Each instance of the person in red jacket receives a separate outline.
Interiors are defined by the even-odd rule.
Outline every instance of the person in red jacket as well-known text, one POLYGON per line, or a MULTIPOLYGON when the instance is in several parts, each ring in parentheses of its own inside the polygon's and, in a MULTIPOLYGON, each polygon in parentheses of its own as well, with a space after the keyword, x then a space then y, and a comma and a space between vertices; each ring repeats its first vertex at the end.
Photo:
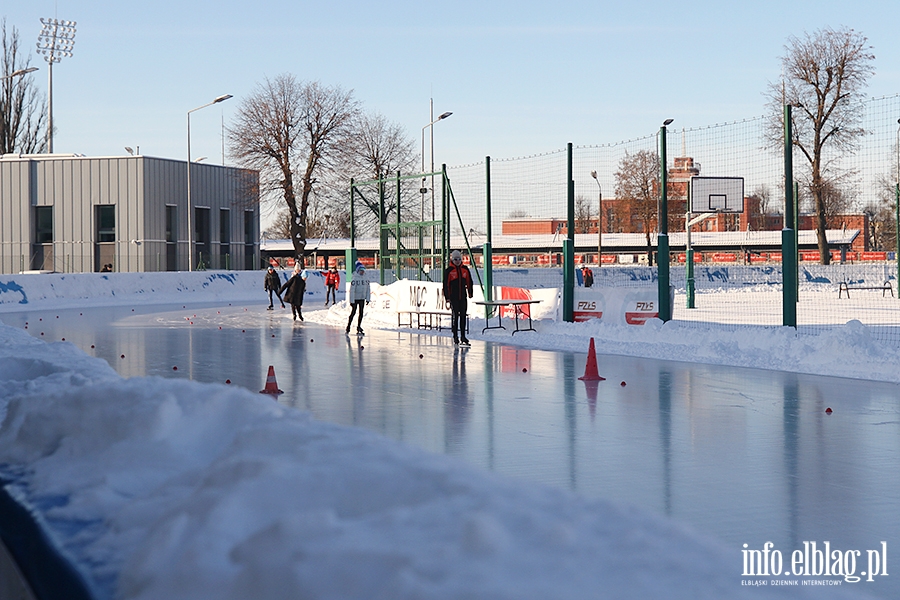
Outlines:
POLYGON ((328 271, 320 272, 324 277, 324 283, 326 287, 326 299, 325 306, 328 306, 330 296, 332 304, 336 304, 336 291, 340 284, 340 276, 334 265, 328 271))
POLYGON ((443 280, 443 294, 445 298, 451 305, 451 328, 455 345, 461 342, 457 332, 461 331, 461 340, 463 344, 468 344, 465 318, 467 310, 467 299, 473 297, 473 285, 471 273, 468 267, 462 264, 462 256, 459 250, 453 250, 450 259, 450 264, 445 270, 443 280))

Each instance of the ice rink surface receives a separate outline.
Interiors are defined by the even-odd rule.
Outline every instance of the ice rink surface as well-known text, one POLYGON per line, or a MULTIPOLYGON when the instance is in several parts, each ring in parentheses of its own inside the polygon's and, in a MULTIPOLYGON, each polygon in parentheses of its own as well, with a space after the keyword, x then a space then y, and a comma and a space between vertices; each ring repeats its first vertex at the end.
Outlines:
MULTIPOLYGON (((503 475, 565 488, 587 497, 602 497, 682 520, 740 552, 741 548, 760 549, 768 541, 787 555, 807 542, 828 543, 835 549, 864 551, 900 541, 900 480, 891 467, 900 451, 900 388, 894 384, 606 355, 598 346, 599 372, 606 380, 593 385, 577 380, 584 373, 586 353, 530 350, 502 343, 475 341, 469 349, 455 348, 446 336, 368 328, 365 337, 346 336, 341 328, 291 321, 288 313, 240 306, 184 306, 80 309, 3 314, 0 320, 48 341, 65 340, 108 362, 123 376, 157 376, 236 385, 255 391, 264 389, 268 365, 274 366, 282 404, 306 410, 325 421, 361 427, 436 452, 448 454, 503 475)), ((883 577, 864 590, 885 597, 900 597, 900 577, 883 577)))

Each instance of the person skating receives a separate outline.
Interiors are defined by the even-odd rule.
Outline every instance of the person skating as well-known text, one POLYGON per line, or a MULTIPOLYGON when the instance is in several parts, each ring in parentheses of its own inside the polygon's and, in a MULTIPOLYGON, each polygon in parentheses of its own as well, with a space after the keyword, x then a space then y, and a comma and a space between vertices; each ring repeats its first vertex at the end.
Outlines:
POLYGON ((443 278, 443 294, 445 298, 451 305, 451 329, 455 345, 460 343, 459 331, 461 335, 461 343, 468 345, 466 326, 467 299, 473 297, 473 286, 471 273, 468 267, 462 264, 462 256, 459 250, 455 250, 451 253, 450 264, 445 270, 443 278))
POLYGON ((353 319, 358 310, 357 328, 356 330, 358 335, 364 334, 361 324, 363 317, 364 305, 368 303, 370 299, 370 284, 365 278, 365 268, 361 263, 357 263, 356 268, 356 272, 351 282, 348 301, 351 303, 351 311, 345 331, 349 335, 353 319))
POLYGON ((298 265, 294 269, 293 273, 289 280, 281 287, 280 291, 283 295, 283 300, 287 301, 291 304, 293 319, 303 321, 302 310, 303 297, 305 293, 307 272, 298 265))
POLYGON ((336 269, 333 265, 329 270, 321 273, 325 277, 326 296, 325 306, 328 306, 330 297, 332 304, 336 304, 336 291, 340 283, 340 276, 336 269))
POLYGON ((264 282, 264 290, 268 291, 269 297, 269 303, 268 310, 273 310, 274 306, 273 299, 273 293, 279 300, 282 308, 286 308, 280 292, 281 282, 279 275, 271 264, 267 270, 264 282))

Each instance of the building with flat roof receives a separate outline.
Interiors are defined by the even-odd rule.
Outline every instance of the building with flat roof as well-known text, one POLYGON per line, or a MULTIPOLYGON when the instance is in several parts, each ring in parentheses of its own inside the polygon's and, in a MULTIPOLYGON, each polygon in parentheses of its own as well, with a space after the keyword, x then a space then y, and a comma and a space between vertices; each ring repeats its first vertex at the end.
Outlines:
POLYGON ((192 162, 189 195, 187 162, 146 156, 88 157, 68 154, 0 155, 0 272, 9 273, 27 271, 86 272, 111 270, 133 272, 189 270, 190 263, 189 247, 193 247, 193 269, 253 269, 259 267, 258 171, 192 162))

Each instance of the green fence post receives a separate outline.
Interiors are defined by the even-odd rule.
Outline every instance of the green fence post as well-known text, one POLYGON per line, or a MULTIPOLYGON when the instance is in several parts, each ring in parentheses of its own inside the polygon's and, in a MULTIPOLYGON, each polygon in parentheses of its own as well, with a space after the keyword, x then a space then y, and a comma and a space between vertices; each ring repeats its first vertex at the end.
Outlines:
POLYGON ((401 172, 397 170, 396 177, 396 207, 395 250, 395 280, 399 281, 401 278, 401 219, 401 172))
MULTIPOLYGON (((492 267, 492 251, 491 184, 490 157, 488 155, 485 160, 486 168, 486 240, 484 244, 482 253, 484 266, 483 265, 485 275, 484 282, 485 287, 484 292, 485 300, 489 302, 493 300, 492 267)), ((485 316, 486 320, 491 316, 491 307, 486 305, 485 308, 485 316)))
POLYGON ((785 220, 782 238, 783 320, 783 326, 797 327, 798 271, 797 239, 795 235, 796 222, 795 217, 795 202, 793 186, 792 159, 792 134, 791 105, 784 105, 784 157, 785 205, 784 215, 785 220))
POLYGON ((659 306, 658 315, 661 320, 665 322, 672 319, 672 309, 670 297, 670 263, 668 229, 667 178, 666 138, 667 126, 672 120, 668 120, 661 126, 659 135, 660 155, 660 199, 658 221, 657 265, 658 277, 658 302, 659 306))
POLYGON ((568 322, 574 322, 574 296, 575 280, 574 257, 574 225, 575 199, 573 173, 573 143, 567 143, 567 235, 563 242, 563 321, 568 322))
POLYGON ((574 242, 567 238, 562 241, 564 267, 563 272, 564 277, 563 288, 563 320, 566 322, 574 322, 574 283, 575 279, 574 266, 574 242))
POLYGON ((354 270, 354 266, 357 259, 357 253, 356 248, 352 247, 345 250, 345 280, 348 285, 352 281, 354 270))
POLYGON ((897 262, 897 274, 898 298, 900 298, 900 183, 897 183, 895 190, 895 205, 896 203, 895 228, 896 244, 895 259, 897 262))

